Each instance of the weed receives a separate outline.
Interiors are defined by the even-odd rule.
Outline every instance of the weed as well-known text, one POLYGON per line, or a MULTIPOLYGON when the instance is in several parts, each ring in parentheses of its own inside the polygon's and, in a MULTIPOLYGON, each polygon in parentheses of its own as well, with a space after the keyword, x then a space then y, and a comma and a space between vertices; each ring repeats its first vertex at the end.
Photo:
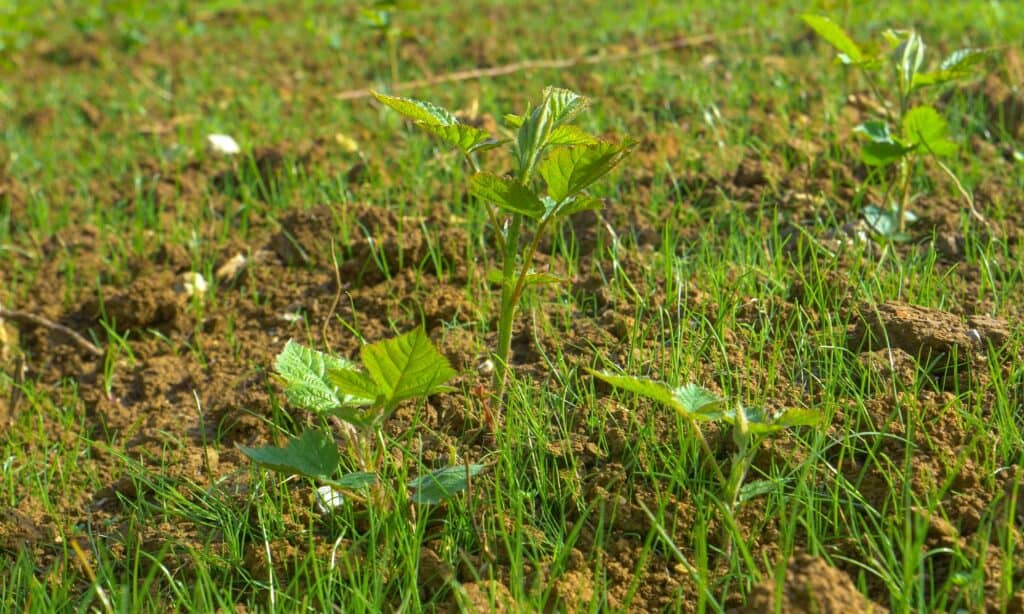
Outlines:
MULTIPOLYGON (((860 124, 853 130, 866 139, 861 151, 862 161, 867 165, 879 167, 897 166, 895 206, 870 206, 865 209, 865 220, 881 236, 904 241, 906 222, 917 218, 908 210, 912 173, 919 158, 929 154, 963 192, 960 182, 939 158, 955 154, 958 148, 956 143, 948 138, 946 121, 934 107, 926 103, 914 104, 914 99, 924 89, 957 81, 973 74, 973 69, 990 53, 985 49, 961 48, 947 56, 935 70, 922 71, 926 45, 915 30, 888 30, 883 33, 885 52, 870 53, 864 50, 838 25, 826 17, 806 14, 801 17, 807 25, 838 51, 837 59, 840 63, 859 69, 867 81, 876 100, 879 117, 860 124), (876 74, 888 65, 893 70, 891 94, 886 96, 876 74), (896 132, 891 128, 890 121, 897 126, 896 132)), ((973 204, 968 196, 969 207, 974 214, 973 204)))
POLYGON ((502 397, 508 365, 514 315, 526 286, 560 282, 557 276, 535 272, 531 267, 538 244, 547 230, 578 212, 602 209, 602 201, 586 193, 586 189, 611 171, 630 152, 633 142, 603 142, 571 123, 589 104, 585 97, 565 89, 549 87, 544 90, 542 102, 522 115, 506 115, 505 119, 516 131, 515 139, 497 140, 485 131, 460 122, 451 112, 430 103, 374 93, 377 100, 412 120, 417 125, 459 149, 474 172, 468 191, 486 204, 489 221, 496 230, 497 249, 502 255, 502 270, 491 276, 502 285, 497 347, 494 353, 496 396, 502 397), (508 177, 481 170, 476 154, 508 143, 515 164, 513 176, 508 177), (527 222, 536 224, 532 238, 527 243, 521 238, 527 222), (547 193, 542 194, 536 186, 542 178, 547 193), (497 209, 510 216, 500 223, 497 209))

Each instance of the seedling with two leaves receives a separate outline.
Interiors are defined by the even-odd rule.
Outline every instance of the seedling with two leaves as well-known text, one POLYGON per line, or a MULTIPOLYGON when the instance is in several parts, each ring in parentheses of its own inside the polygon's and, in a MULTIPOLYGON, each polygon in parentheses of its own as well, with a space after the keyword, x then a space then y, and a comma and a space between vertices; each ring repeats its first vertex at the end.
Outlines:
MULTIPOLYGON (((387 448, 381 425, 401 402, 451 390, 446 384, 457 373, 432 344, 423 328, 419 328, 403 335, 363 346, 360 353, 361 365, 289 341, 277 358, 275 368, 285 384, 285 392, 290 403, 322 416, 333 416, 355 427, 356 438, 351 447, 361 470, 337 476, 343 460, 332 435, 318 430, 306 430, 298 437, 289 439, 284 447, 241 448, 242 452, 257 464, 281 473, 302 475, 337 490, 359 497, 358 493, 378 485, 387 448)), ((471 464, 445 467, 414 479, 407 485, 413 503, 438 503, 467 487, 469 479, 484 469, 483 465, 471 464)))
POLYGON ((501 293, 497 347, 494 352, 496 395, 502 397, 508 366, 514 316, 524 291, 528 286, 561 281, 556 277, 534 271, 532 265, 536 250, 546 231, 575 214, 587 210, 600 210, 604 203, 587 193, 587 189, 617 166, 628 154, 634 143, 602 141, 572 123, 588 106, 587 98, 566 89, 548 87, 544 91, 541 103, 520 115, 508 115, 504 118, 515 132, 514 139, 497 139, 487 132, 459 121, 451 112, 427 102, 375 93, 377 100, 411 120, 418 126, 458 149, 474 172, 468 192, 483 202, 495 234, 496 247, 502 258, 502 268, 494 277, 501 285, 501 293), (514 171, 510 177, 481 170, 477 154, 504 145, 510 148, 514 171), (534 226, 533 238, 525 242, 522 236, 527 223, 534 226))
POLYGON ((989 50, 968 48, 955 51, 949 55, 933 70, 924 70, 925 44, 915 30, 888 30, 883 34, 884 42, 882 50, 871 53, 857 43, 837 24, 826 17, 806 14, 801 19, 816 33, 836 49, 838 62, 857 69, 863 74, 875 98, 879 117, 866 121, 853 130, 864 139, 860 157, 866 165, 878 167, 896 167, 895 197, 890 199, 888 192, 884 200, 895 204, 881 206, 871 205, 864 210, 866 222, 880 235, 895 240, 906 240, 906 222, 916 219, 907 207, 912 199, 910 190, 913 171, 919 159, 928 156, 952 179, 965 199, 972 215, 981 221, 985 220, 974 208, 973 200, 950 169, 941 159, 956 154, 958 145, 948 137, 947 122, 933 106, 923 103, 914 105, 913 100, 925 90, 962 80, 973 75, 979 64, 990 54, 989 50), (884 96, 878 74, 887 66, 892 70, 891 96, 884 96))
MULTIPOLYGON (((637 394, 672 408, 686 421, 692 433, 697 439, 722 490, 720 498, 721 508, 730 525, 745 491, 754 492, 761 484, 744 485, 746 478, 757 450, 757 443, 763 438, 788 428, 803 426, 818 426, 821 422, 821 413, 810 410, 789 408, 772 415, 761 409, 731 404, 705 388, 691 383, 676 388, 651 379, 591 370, 591 374, 616 388, 637 394), (721 469, 699 425, 710 422, 726 423, 732 427, 732 437, 737 449, 733 456, 728 475, 721 469)), ((729 539, 725 538, 725 550, 729 550, 729 539)))

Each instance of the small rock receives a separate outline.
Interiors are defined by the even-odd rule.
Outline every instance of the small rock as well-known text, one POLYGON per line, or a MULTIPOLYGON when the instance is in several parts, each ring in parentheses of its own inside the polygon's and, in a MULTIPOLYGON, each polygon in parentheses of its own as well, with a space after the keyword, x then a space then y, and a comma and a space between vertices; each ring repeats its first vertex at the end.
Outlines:
POLYGON ((206 139, 208 148, 214 153, 226 156, 233 156, 239 154, 241 150, 237 142, 230 136, 222 134, 209 134, 206 139))
POLYGON ((205 294, 208 288, 208 284, 200 273, 196 272, 185 272, 180 275, 174 285, 173 289, 176 294, 183 294, 188 297, 205 294))
POLYGON ((322 515, 326 515, 331 513, 345 504, 345 499, 343 494, 339 491, 328 485, 324 485, 318 487, 314 492, 314 502, 318 512, 322 515))
POLYGON ((248 262, 245 256, 241 253, 237 253, 221 265, 215 272, 215 279, 222 283, 231 283, 237 278, 248 262))

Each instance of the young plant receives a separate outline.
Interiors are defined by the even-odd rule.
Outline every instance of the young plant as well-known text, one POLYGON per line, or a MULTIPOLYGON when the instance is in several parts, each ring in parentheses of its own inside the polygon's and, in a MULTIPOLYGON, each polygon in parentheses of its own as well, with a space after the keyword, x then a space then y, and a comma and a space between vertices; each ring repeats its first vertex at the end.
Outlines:
POLYGON ((614 387, 643 396, 672 408, 683 418, 698 441, 722 489, 720 500, 725 514, 730 524, 741 501, 746 477, 757 450, 757 444, 762 438, 787 428, 799 426, 815 426, 821 422, 821 413, 792 407, 771 415, 760 409, 731 404, 703 387, 692 383, 674 388, 664 383, 650 379, 590 370, 591 374, 614 387), (733 455, 728 477, 718 465, 715 456, 701 430, 700 422, 721 422, 732 426, 732 436, 737 449, 733 455))
MULTIPOLYGON (((838 51, 837 62, 858 69, 865 77, 879 106, 879 117, 866 121, 853 130, 865 139, 860 156, 866 165, 881 167, 897 166, 895 206, 869 207, 865 212, 866 220, 879 234, 897 239, 905 238, 905 222, 914 217, 908 210, 912 172, 921 156, 930 155, 963 193, 962 186, 953 173, 939 158, 953 155, 958 149, 957 144, 948 138, 946 121, 934 107, 926 103, 914 104, 913 99, 925 89, 957 81, 971 75, 974 69, 990 52, 980 49, 961 49, 953 52, 933 70, 923 71, 925 44, 915 30, 889 30, 884 33, 885 44, 882 51, 873 53, 864 50, 838 25, 826 17, 804 14, 801 19, 815 32, 838 51), (884 96, 877 75, 887 66, 892 70, 891 96, 884 96)), ((966 197, 971 213, 980 218, 973 206, 971 199, 966 197)))
MULTIPOLYGON (((331 434, 315 430, 307 430, 298 437, 289 439, 284 447, 241 448, 242 452, 257 464, 282 473, 304 475, 339 491, 354 492, 378 484, 381 467, 387 448, 381 425, 402 401, 424 397, 452 389, 444 384, 457 373, 432 344, 423 328, 419 328, 403 335, 363 346, 360 353, 362 366, 289 341, 277 358, 275 368, 285 383, 286 396, 291 403, 320 415, 337 418, 355 427, 356 437, 354 451, 362 470, 335 477, 342 460, 331 434)), ((466 488, 469 478, 483 470, 482 465, 444 467, 409 483, 414 503, 436 503, 466 488)))
POLYGON ((508 365, 514 316, 524 290, 530 285, 559 282, 555 276, 534 272, 532 265, 537 246, 546 231, 578 212, 602 209, 602 201, 586 193, 589 187, 612 170, 631 150, 633 142, 607 142, 590 135, 571 122, 588 107, 588 100, 576 92, 548 86, 544 91, 541 103, 520 115, 505 115, 506 122, 516 131, 513 139, 498 140, 479 128, 462 123, 449 111, 426 102, 374 93, 377 100, 412 120, 415 124, 459 149, 474 172, 468 192, 484 203, 489 220, 495 230, 496 247, 502 258, 501 271, 494 276, 501 284, 497 347, 494 353, 496 395, 502 398, 508 365), (505 144, 509 145, 514 171, 510 177, 481 170, 476 154, 505 144), (534 225, 532 239, 524 241, 522 236, 526 224, 534 225))

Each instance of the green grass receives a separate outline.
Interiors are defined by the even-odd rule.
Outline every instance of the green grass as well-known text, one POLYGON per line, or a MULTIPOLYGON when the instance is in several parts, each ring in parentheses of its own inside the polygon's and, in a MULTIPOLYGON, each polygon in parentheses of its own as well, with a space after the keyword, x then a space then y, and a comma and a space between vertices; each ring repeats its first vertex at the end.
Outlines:
MULTIPOLYGON (((785 562, 796 549, 823 556, 892 611, 978 611, 1021 595, 1018 498, 1024 426, 1020 418, 1022 253, 1018 244, 967 226, 962 260, 951 268, 925 241, 898 250, 836 239, 875 193, 835 169, 858 164, 843 113, 845 94, 867 88, 842 70, 799 23, 799 12, 821 9, 864 39, 889 26, 912 24, 943 52, 965 45, 1018 45, 1024 34, 1024 9, 1011 2, 893 3, 867 11, 852 3, 679 6, 673 2, 567 4, 441 3, 409 16, 405 80, 490 63, 591 53, 629 40, 654 41, 680 34, 718 33, 715 45, 563 71, 541 70, 406 92, 458 110, 477 100, 482 112, 519 109, 548 83, 574 88, 597 101, 583 127, 640 139, 640 152, 596 189, 614 205, 596 229, 595 257, 582 258, 579 237, 562 228, 550 263, 578 283, 528 295, 518 318, 517 333, 532 344, 529 368, 511 376, 500 430, 474 441, 458 428, 440 428, 422 405, 403 409, 388 428, 397 481, 450 456, 491 465, 467 495, 442 508, 413 510, 394 492, 383 505, 323 518, 312 510, 310 485, 253 470, 227 442, 229 426, 273 442, 300 431, 309 418, 283 405, 266 373, 285 338, 316 342, 334 290, 329 257, 285 274, 309 290, 309 296, 282 297, 254 264, 235 286, 218 286, 186 308, 187 321, 218 320, 187 335, 137 331, 120 340, 91 325, 110 360, 77 373, 60 366, 65 358, 14 346, 0 377, 0 399, 18 399, 0 443, 0 520, 19 516, 33 546, 17 549, 18 535, 0 543, 0 610, 214 611, 240 604, 259 610, 429 610, 465 599, 459 581, 420 578, 424 548, 438 555, 463 583, 499 578, 521 609, 628 610, 643 598, 642 571, 655 569, 681 584, 657 609, 719 611, 737 605, 758 581, 783 575, 785 562), (676 384, 697 381, 747 404, 821 410, 828 428, 790 432, 763 448, 747 481, 757 484, 734 526, 722 520, 714 476, 684 421, 651 403, 598 388, 583 369, 611 365, 676 384), (858 304, 891 299, 1010 321, 1011 340, 988 353, 986 388, 940 391, 920 370, 909 383, 862 366, 845 341, 858 304), (118 411, 111 397, 143 387, 154 345, 196 367, 175 403, 153 401, 150 412, 177 412, 184 427, 138 414, 108 430, 99 416, 118 411), (795 217, 784 190, 766 189, 749 200, 723 189, 744 156, 779 165, 795 191, 822 198, 815 216, 795 217), (250 397, 226 417, 201 413, 213 394, 248 386, 250 397), (928 517, 971 523, 970 539, 937 544, 928 517), (593 601, 573 603, 556 584, 571 571, 590 577, 593 601), (205 382, 202 368, 231 355, 231 381, 205 382), (795 137, 822 145, 817 160, 783 151, 795 137), (306 317, 293 329, 275 317, 294 302, 306 317), (786 69, 767 70, 764 56, 780 57, 786 69), (723 534, 736 546, 727 557, 717 550, 723 534), (955 428, 963 436, 950 446, 940 438, 955 428)), ((96 296, 98 286, 127 284, 159 244, 177 246, 208 280, 224 257, 257 250, 290 212, 329 203, 338 210, 331 230, 341 244, 373 233, 345 217, 359 203, 390 209, 431 241, 410 286, 382 285, 385 313, 366 313, 343 293, 332 324, 347 353, 360 335, 388 336, 421 323, 419 301, 440 283, 456 286, 469 310, 431 332, 439 340, 464 335, 491 344, 498 303, 483 271, 494 265, 483 212, 462 196, 467 175, 458 158, 368 100, 335 102, 338 92, 387 83, 385 47, 353 23, 354 10, 313 3, 179 11, 175 3, 127 3, 75 24, 40 2, 35 22, 0 7, 13 27, 0 52, 0 189, 9 178, 27 191, 23 208, 0 192, 0 302, 9 309, 32 305, 56 319, 96 296), (248 153, 232 163, 205 153, 203 139, 211 131, 234 135, 247 152, 274 144, 289 158, 313 142, 324 158, 265 185, 248 153), (440 224, 416 221, 438 206, 460 220, 468 235, 465 279, 446 261, 440 224), (162 180, 186 175, 193 161, 205 172, 238 170, 234 184, 197 193, 162 180), (40 59, 35 49, 74 51, 90 31, 98 40, 96 64, 62 66, 40 59), (364 183, 349 182, 345 173, 362 159, 369 165, 364 183), (359 154, 334 145, 337 132, 357 140, 359 154), (162 136, 139 129, 186 117, 162 136), (81 108, 85 101, 103 114, 95 128, 81 108), (29 115, 53 112, 37 125, 29 115)), ((1000 189, 984 212, 998 228, 1013 224, 1024 179, 1019 163, 999 168, 967 145, 950 166, 969 190, 1000 189)), ((956 141, 979 137, 1021 148, 985 114, 979 92, 970 88, 942 103, 956 141)), ((937 175, 923 176, 915 188, 931 200, 958 202, 952 187, 937 175)), ((727 466, 730 434, 710 427, 708 437, 727 466)), ((460 396, 480 415, 469 373, 460 396)))

